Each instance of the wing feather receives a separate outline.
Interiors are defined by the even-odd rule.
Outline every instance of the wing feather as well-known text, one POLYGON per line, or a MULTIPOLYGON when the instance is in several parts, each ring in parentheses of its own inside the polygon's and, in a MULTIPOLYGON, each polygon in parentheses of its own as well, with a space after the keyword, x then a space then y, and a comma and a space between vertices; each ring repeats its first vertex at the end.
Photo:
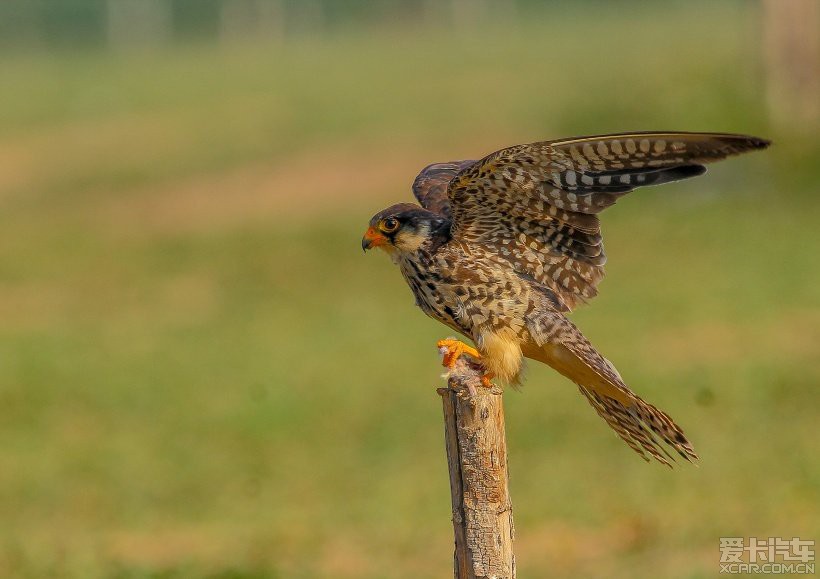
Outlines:
POLYGON ((453 221, 452 234, 463 241, 493 246, 518 271, 553 289, 568 309, 597 295, 597 285, 603 277, 605 257, 598 213, 616 202, 619 197, 641 186, 657 185, 701 175, 706 171, 702 164, 768 146, 769 142, 756 137, 715 133, 652 132, 589 136, 519 145, 499 150, 476 162, 465 161, 429 166, 416 180, 426 194, 416 194, 422 203, 429 202, 433 188, 438 195, 444 178, 449 178, 446 192, 453 221))
POLYGON ((449 182, 462 170, 477 162, 474 160, 462 160, 431 164, 427 166, 415 178, 412 188, 415 197, 424 208, 450 218, 450 203, 447 193, 449 182))

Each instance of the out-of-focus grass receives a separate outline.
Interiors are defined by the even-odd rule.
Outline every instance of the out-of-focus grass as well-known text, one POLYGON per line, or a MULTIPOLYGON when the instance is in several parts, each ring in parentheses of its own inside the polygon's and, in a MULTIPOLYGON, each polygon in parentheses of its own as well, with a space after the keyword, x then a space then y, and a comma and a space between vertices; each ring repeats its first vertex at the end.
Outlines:
POLYGON ((473 156, 511 142, 588 132, 658 128, 733 130, 764 134, 777 142, 772 151, 719 166, 698 181, 637 193, 606 213, 605 224, 611 267, 600 298, 573 317, 641 395, 670 412, 686 429, 703 458, 701 467, 669 471, 642 463, 602 425, 569 383, 544 368, 532 367, 525 391, 506 396, 520 576, 705 577, 717 574, 718 536, 817 536, 819 472, 816 427, 820 309, 816 261, 817 169, 808 162, 818 143, 766 126, 753 13, 736 4, 699 4, 693 9, 644 6, 636 13, 600 5, 540 16, 517 28, 490 27, 458 38, 442 29, 217 49, 205 47, 144 56, 67 55, 0 61, 5 82, 0 109, 0 409, 0 517, 0 575, 27 577, 440 577, 449 573, 451 532, 433 342, 448 331, 418 313, 396 270, 380 255, 361 256, 357 242, 368 217, 391 200, 407 199, 414 169, 441 157, 473 156))

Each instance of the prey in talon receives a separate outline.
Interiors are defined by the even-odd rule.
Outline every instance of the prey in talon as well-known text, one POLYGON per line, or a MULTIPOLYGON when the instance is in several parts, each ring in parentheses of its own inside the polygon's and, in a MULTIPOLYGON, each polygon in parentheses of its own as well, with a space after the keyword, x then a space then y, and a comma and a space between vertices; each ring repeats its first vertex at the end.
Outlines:
POLYGON ((576 384, 584 397, 620 438, 647 461, 651 457, 669 466, 674 453, 688 461, 699 458, 681 428, 665 413, 635 394, 609 360, 602 356, 567 316, 575 308, 593 299, 604 276, 605 259, 599 214, 623 196, 640 187, 659 185, 703 175, 706 164, 768 146, 770 142, 757 137, 717 133, 643 132, 568 138, 511 146, 478 159, 435 163, 422 170, 413 183, 413 193, 420 204, 400 203, 374 214, 362 240, 362 249, 380 248, 392 258, 412 291, 422 311, 475 343, 475 349, 455 339, 440 340, 444 365, 451 369, 462 354, 478 360, 485 370, 484 385, 494 378, 508 384, 519 384, 524 357, 545 363, 576 384))
MULTIPOLYGON (((454 338, 446 338, 437 342, 437 347, 442 356, 442 365, 452 371, 455 366, 457 361, 465 354, 477 362, 481 363, 481 355, 477 350, 462 342, 454 338)), ((485 371, 481 378, 481 384, 485 387, 492 388, 492 374, 485 371)), ((474 387, 469 386, 470 394, 475 395, 474 387)))

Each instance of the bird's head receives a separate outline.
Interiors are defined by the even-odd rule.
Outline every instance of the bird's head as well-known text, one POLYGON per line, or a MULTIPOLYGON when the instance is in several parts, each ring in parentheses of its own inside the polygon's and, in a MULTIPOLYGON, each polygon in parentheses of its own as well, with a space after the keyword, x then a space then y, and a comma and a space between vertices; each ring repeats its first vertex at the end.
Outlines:
POLYGON ((375 247, 379 247, 391 254, 395 252, 415 252, 435 235, 440 235, 447 221, 444 217, 413 204, 402 203, 390 207, 377 213, 370 221, 369 226, 362 239, 362 247, 365 251, 375 247))

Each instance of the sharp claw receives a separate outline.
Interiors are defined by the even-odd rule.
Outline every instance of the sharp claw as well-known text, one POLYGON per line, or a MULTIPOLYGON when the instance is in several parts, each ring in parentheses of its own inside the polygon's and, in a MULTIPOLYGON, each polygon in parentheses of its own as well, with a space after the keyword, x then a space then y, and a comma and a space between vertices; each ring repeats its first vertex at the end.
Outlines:
MULTIPOLYGON (((449 338, 437 341, 437 348, 442 357, 442 365, 451 371, 460 357, 465 354, 476 360, 481 360, 481 355, 475 349, 454 338, 449 338)), ((481 381, 482 386, 489 388, 494 387, 491 381, 494 376, 488 372, 482 376, 481 381)))
POLYGON ((473 348, 456 339, 449 338, 437 341, 437 347, 443 358, 442 362, 445 367, 452 368, 460 357, 465 354, 477 360, 481 358, 480 354, 473 348))

